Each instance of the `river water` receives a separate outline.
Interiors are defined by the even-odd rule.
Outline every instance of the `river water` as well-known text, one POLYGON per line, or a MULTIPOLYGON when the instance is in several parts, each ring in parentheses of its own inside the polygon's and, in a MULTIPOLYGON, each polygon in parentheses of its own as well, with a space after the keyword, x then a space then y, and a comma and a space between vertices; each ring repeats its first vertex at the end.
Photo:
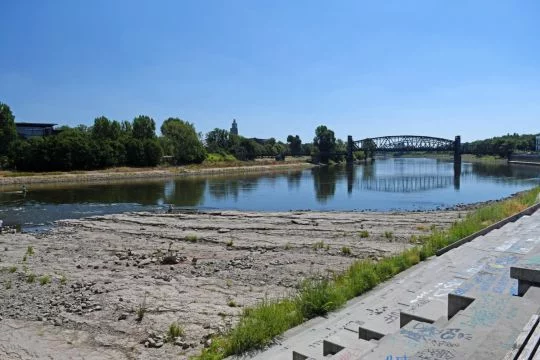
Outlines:
POLYGON ((176 208, 253 210, 260 211, 316 210, 330 211, 337 210, 433 210, 452 206, 502 198, 540 184, 540 167, 499 164, 494 165, 462 162, 461 168, 455 168, 453 162, 424 158, 391 158, 377 160, 372 163, 349 166, 342 165, 304 170, 195 177, 184 177, 173 179, 124 181, 96 184, 29 185, 27 195, 8 193, 0 187, 0 218, 5 224, 20 226, 23 230, 30 231, 50 226, 55 220, 131 211, 165 211, 171 203, 176 208))

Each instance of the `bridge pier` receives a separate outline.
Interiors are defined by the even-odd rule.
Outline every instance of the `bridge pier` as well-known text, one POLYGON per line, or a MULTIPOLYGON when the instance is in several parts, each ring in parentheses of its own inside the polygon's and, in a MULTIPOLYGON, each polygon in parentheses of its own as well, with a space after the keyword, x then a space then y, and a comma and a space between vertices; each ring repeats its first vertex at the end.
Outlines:
POLYGON ((454 163, 461 163, 461 142, 459 134, 458 136, 455 136, 454 147, 454 163))
POLYGON ((353 163, 354 158, 353 156, 354 144, 353 139, 351 135, 348 135, 347 144, 347 149, 346 160, 349 164, 353 163))

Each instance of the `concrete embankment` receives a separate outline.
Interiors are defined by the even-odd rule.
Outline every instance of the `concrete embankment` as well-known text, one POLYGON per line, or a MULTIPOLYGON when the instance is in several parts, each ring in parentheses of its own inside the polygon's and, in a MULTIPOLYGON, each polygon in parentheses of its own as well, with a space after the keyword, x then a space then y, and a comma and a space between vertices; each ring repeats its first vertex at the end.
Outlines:
POLYGON ((536 211, 447 252, 417 265, 362 296, 351 301, 347 307, 324 318, 316 318, 305 324, 287 332, 277 345, 252 357, 261 360, 291 359, 295 360, 316 359, 369 360, 392 359, 422 360, 429 359, 540 359, 538 346, 540 339, 540 211, 536 211))

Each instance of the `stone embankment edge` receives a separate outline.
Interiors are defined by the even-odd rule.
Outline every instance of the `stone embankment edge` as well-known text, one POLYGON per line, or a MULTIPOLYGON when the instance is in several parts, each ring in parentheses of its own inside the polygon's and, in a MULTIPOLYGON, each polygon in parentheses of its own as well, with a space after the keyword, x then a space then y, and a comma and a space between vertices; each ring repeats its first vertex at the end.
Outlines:
POLYGON ((287 163, 289 164, 265 165, 244 166, 236 167, 209 168, 193 170, 183 169, 176 171, 163 170, 132 172, 101 172, 81 174, 70 174, 35 176, 5 177, 0 177, 0 186, 4 186, 26 184, 67 183, 76 183, 99 182, 118 180, 135 179, 148 179, 171 178, 189 176, 199 176, 236 173, 261 172, 291 169, 291 170, 312 168, 318 165, 307 163, 287 163))
POLYGON ((540 162, 521 161, 515 160, 511 160, 513 161, 508 161, 509 164, 513 164, 526 165, 540 166, 540 162))
POLYGON ((440 256, 447 252, 460 246, 471 241, 477 237, 485 235, 493 230, 498 229, 510 222, 514 222, 523 216, 532 214, 540 208, 540 199, 537 199, 537 203, 525 209, 520 212, 508 217, 493 224, 477 232, 463 238, 441 249, 436 252, 436 256, 440 256))

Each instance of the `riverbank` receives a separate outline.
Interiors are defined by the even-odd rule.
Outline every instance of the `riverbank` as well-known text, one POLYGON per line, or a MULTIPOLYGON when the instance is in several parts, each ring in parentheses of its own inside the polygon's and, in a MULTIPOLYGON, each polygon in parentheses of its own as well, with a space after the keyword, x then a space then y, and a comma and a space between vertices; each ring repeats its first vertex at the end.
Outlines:
POLYGON ((288 212, 266 213, 228 211, 159 214, 151 213, 131 213, 74 220, 60 221, 53 230, 40 234, 0 234, 0 284, 3 288, 0 303, 0 334, 0 355, 29 353, 57 359, 70 357, 136 359, 186 358, 199 353, 212 336, 223 334, 238 322, 244 309, 265 301, 295 295, 302 279, 340 273, 360 258, 378 260, 409 248, 434 229, 446 229, 467 215, 465 210, 380 213, 334 212, 288 212), (174 341, 165 343, 166 336, 172 323, 177 323, 182 334, 174 341))
POLYGON ((260 172, 276 170, 309 168, 317 166, 307 162, 302 158, 300 159, 292 158, 287 161, 261 160, 246 162, 224 162, 196 165, 163 167, 155 168, 115 168, 103 170, 87 171, 62 172, 44 173, 25 173, 5 171, 0 171, 0 186, 30 184, 63 183, 101 182, 105 181, 129 179, 148 179, 169 178, 182 176, 224 174, 231 173, 256 172, 260 172))

